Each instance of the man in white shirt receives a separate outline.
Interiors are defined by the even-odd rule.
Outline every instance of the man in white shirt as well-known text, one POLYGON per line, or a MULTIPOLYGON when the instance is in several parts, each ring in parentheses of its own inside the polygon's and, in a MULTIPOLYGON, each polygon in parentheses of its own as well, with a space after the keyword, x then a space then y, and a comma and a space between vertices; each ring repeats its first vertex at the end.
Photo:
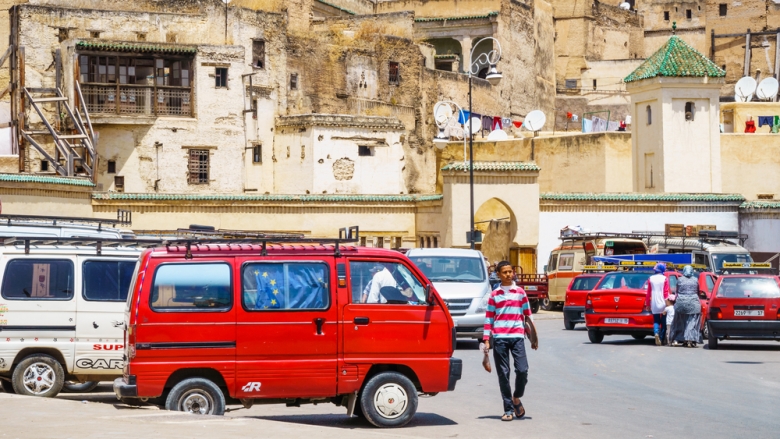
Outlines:
POLYGON ((380 264, 375 268, 379 270, 372 278, 370 290, 367 296, 364 293, 360 301, 363 303, 386 303, 387 301, 380 293, 381 288, 386 287, 390 287, 397 288, 397 283, 391 273, 385 266, 380 264))

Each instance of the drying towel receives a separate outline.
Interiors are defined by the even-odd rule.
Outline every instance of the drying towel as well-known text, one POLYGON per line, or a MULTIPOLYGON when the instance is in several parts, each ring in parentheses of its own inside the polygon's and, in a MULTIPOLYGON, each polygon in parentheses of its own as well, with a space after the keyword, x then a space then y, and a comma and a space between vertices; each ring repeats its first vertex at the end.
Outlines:
POLYGON ((747 121, 746 122, 745 133, 755 133, 756 130, 755 121, 751 120, 747 121))
POLYGON ((608 121, 608 126, 607 131, 618 131, 619 125, 619 123, 615 121, 610 121, 609 123, 608 121))
POLYGON ((502 121, 501 117, 495 116, 497 117, 494 117, 492 122, 491 131, 493 130, 497 130, 503 129, 502 121))
POLYGON ((582 120, 582 132, 585 133, 589 133, 593 131, 593 123, 590 119, 584 118, 582 120))
POLYGON ((458 123, 462 125, 465 124, 469 119, 470 113, 471 112, 462 110, 459 112, 458 119, 458 123))
POLYGON ((770 127, 774 125, 774 116, 759 116, 758 119, 758 127, 761 127, 765 125, 769 125, 770 127))
POLYGON ((512 124, 518 129, 522 127, 523 121, 513 121, 512 124))

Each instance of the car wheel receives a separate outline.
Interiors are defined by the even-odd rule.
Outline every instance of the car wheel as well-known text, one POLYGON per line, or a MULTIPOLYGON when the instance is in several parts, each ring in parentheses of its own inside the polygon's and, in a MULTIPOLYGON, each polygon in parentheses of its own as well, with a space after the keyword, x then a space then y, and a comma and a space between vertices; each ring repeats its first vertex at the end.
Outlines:
POLYGON ((711 331, 707 330, 708 349, 712 350, 716 350, 718 347, 718 341, 717 339, 711 331))
POLYGON ((534 314, 538 312, 540 308, 540 305, 539 300, 534 300, 530 302, 530 305, 532 313, 534 314))
POLYGON ((706 339, 709 339, 709 331, 707 322, 705 322, 702 329, 702 337, 706 339))
POLYGON ((223 415, 225 411, 225 400, 224 395, 218 386, 208 379, 202 378, 189 378, 175 385, 166 399, 165 408, 172 411, 180 411, 192 414, 209 415, 223 415))
POLYGON ((646 338, 646 334, 633 334, 632 337, 636 340, 642 340, 646 338))
POLYGON ((576 323, 571 322, 570 320, 565 317, 564 318, 564 326, 566 330, 572 330, 575 328, 576 324, 576 323))
POLYGON ((589 329, 588 332, 588 336, 591 343, 598 344, 602 342, 604 337, 604 334, 596 330, 589 329))
POLYGON ((92 391, 99 385, 99 381, 87 381, 82 383, 75 381, 66 381, 63 386, 62 392, 67 393, 87 393, 92 391))
POLYGON ((551 311, 555 308, 554 307, 553 303, 548 299, 550 298, 545 298, 541 300, 541 309, 542 309, 546 311, 551 311))
POLYGON ((5 393, 14 394, 15 392, 12 385, 11 381, 0 379, 0 384, 2 388, 5 393))
POLYGON ((400 427, 409 423, 416 412, 418 403, 417 391, 411 381, 405 376, 396 372, 384 372, 375 376, 368 381, 361 393, 360 404, 365 418, 373 425, 379 427, 400 427))
POLYGON ((60 392, 64 384, 64 372, 62 367, 58 361, 49 355, 32 355, 25 358, 17 365, 12 374, 12 383, 15 393, 21 395, 45 397, 54 397, 60 392))

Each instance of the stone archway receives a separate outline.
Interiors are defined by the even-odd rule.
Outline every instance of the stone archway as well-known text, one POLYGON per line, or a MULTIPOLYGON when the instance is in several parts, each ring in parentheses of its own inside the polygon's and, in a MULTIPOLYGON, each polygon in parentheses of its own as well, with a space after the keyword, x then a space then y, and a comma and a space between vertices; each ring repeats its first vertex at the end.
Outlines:
POLYGON ((479 248, 492 264, 502 260, 509 260, 512 241, 517 232, 517 222, 514 214, 504 201, 498 198, 491 198, 480 205, 476 210, 474 219, 475 223, 475 228, 483 233, 483 237, 482 242, 479 248))

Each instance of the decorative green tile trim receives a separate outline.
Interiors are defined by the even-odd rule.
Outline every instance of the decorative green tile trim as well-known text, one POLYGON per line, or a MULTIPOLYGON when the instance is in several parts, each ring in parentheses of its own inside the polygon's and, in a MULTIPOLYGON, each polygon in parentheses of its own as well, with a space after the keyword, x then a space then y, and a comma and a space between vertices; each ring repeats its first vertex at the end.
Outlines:
POLYGON ((637 201, 660 202, 742 202, 746 199, 740 194, 720 194, 698 193, 676 193, 654 194, 632 193, 540 193, 540 201, 637 201))
POLYGON ((263 194, 171 194, 149 193, 93 193, 93 199, 98 200, 156 201, 260 201, 283 202, 410 202, 437 201, 443 199, 443 195, 439 194, 421 195, 364 195, 330 194, 296 195, 271 194, 267 195, 263 194))
POLYGON ((455 54, 443 54, 439 55, 434 55, 434 58, 437 59, 459 59, 460 57, 459 55, 455 54))
MULTIPOLYGON (((506 172, 529 171, 540 171, 540 168, 535 163, 529 162, 475 162, 473 167, 475 171, 490 172, 506 172)), ((469 165, 463 162, 453 162, 455 163, 450 163, 441 168, 442 171, 469 171, 469 165)))
POLYGON ((347 9, 328 2, 323 0, 317 0, 318 2, 323 4, 334 8, 343 12, 347 13, 351 15, 356 15, 356 13, 352 11, 347 9))
POLYGON ((175 44, 147 43, 123 42, 99 41, 80 41, 76 44, 76 48, 82 50, 108 51, 129 52, 141 52, 168 53, 172 54, 181 53, 196 53, 198 49, 194 46, 175 44))
POLYGON ((780 209, 780 201, 764 201, 761 200, 757 201, 749 201, 745 202, 740 205, 740 209, 780 209))
POLYGON ((76 178, 45 176, 26 174, 0 174, 0 181, 13 182, 55 184, 77 186, 94 187, 95 185, 89 180, 81 178, 76 178))
POLYGON ((660 76, 665 77, 725 77, 725 72, 706 57, 677 36, 673 35, 661 48, 624 79, 626 83, 660 76))
POLYGON ((424 22, 447 21, 452 21, 474 19, 482 19, 494 17, 499 15, 499 11, 494 11, 484 15, 457 16, 453 17, 423 17, 415 18, 414 22, 424 22))

